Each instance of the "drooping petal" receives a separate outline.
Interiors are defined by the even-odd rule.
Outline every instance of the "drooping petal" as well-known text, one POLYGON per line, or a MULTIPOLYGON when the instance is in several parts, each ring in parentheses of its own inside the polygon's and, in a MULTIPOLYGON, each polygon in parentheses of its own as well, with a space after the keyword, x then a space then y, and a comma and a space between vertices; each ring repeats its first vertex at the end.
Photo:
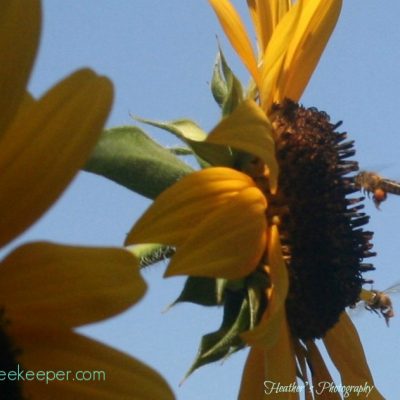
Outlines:
POLYGON ((357 331, 346 312, 342 312, 338 323, 328 331, 323 340, 331 359, 340 373, 343 386, 348 386, 352 385, 356 386, 361 385, 362 387, 366 383, 374 387, 368 399, 376 400, 384 400, 382 396, 374 386, 373 379, 366 360, 362 345, 359 338, 357 331))
POLYGON ((143 295, 146 289, 146 285, 139 274, 138 261, 127 251, 115 248, 90 248, 66 246, 42 242, 22 245, 5 258, 0 265, 1 276, 0 285, 0 303, 5 308, 7 316, 14 323, 20 320, 29 322, 39 320, 44 324, 73 327, 101 320, 123 311, 139 300, 143 295))
POLYGON ((252 187, 243 190, 224 205, 213 212, 204 216, 204 220, 197 226, 191 224, 193 232, 177 251, 167 269, 166 276, 181 275, 201 276, 230 279, 235 279, 243 277, 254 271, 265 249, 266 241, 266 220, 265 215, 266 201, 263 195, 257 188, 252 187))
POLYGON ((318 348, 313 341, 307 341, 306 345, 307 347, 307 356, 311 365, 312 376, 313 386, 313 390, 314 394, 318 400, 341 400, 341 397, 338 392, 331 391, 325 386, 334 382, 330 374, 320 353, 318 348))
POLYGON ((40 377, 29 381, 25 380, 23 386, 26 398, 33 400, 73 399, 86 400, 96 399, 103 400, 119 399, 150 400, 158 399, 169 400, 174 399, 174 395, 166 382, 160 375, 150 368, 132 357, 90 339, 66 330, 44 330, 37 327, 24 326, 19 329, 13 329, 12 333, 19 347, 23 350, 20 357, 21 369, 35 371, 44 371, 40 377))
POLYGON ((276 191, 278 175, 278 166, 275 155, 275 143, 273 137, 273 129, 268 119, 262 109, 252 100, 246 100, 239 105, 229 116, 223 119, 210 133, 206 141, 212 143, 230 146, 236 149, 242 150, 257 156, 266 163, 269 169, 269 177, 272 192, 276 191))
MULTIPOLYGON (((286 318, 282 318, 280 326, 278 330, 278 340, 274 345, 266 350, 266 356, 265 365, 266 375, 265 380, 271 384, 275 384, 278 382, 285 387, 296 382, 296 373, 295 358, 289 330, 286 318)), ((281 393, 283 392, 273 394, 274 399, 299 400, 299 394, 295 392, 291 392, 281 393)))
POLYGON ((159 243, 173 245, 181 245, 206 216, 229 201, 245 188, 254 187, 254 182, 246 175, 232 169, 221 167, 216 167, 199 171, 185 177, 161 194, 134 226, 128 235, 125 244, 153 243, 159 243))
POLYGON ((3 135, 6 128, 14 116, 24 95, 39 42, 41 19, 40 0, 2 0, 0 3, 0 57, 1 61, 0 66, 0 137, 3 135))
POLYGON ((229 0, 209 0, 210 5, 212 6, 216 14, 225 33, 239 56, 242 60, 244 64, 248 69, 256 83, 259 83, 259 75, 257 65, 256 57, 244 25, 240 17, 235 9, 232 5, 229 0))
POLYGON ((317 64, 337 22, 340 12, 342 4, 342 0, 306 0, 295 34, 292 39, 288 50, 284 65, 284 71, 280 77, 280 81, 278 85, 280 89, 280 96, 274 100, 281 102, 286 97, 298 102, 317 64))
POLYGON ((266 111, 268 111, 273 101, 277 101, 281 96, 278 82, 282 73, 284 73, 283 68, 286 55, 292 39, 295 34, 302 12, 304 0, 299 0, 283 17, 274 31, 264 53, 261 78, 260 95, 262 108, 266 111))
POLYGON ((286 319, 282 319, 277 330, 277 339, 273 346, 267 348, 257 347, 251 350, 245 369, 242 380, 239 399, 244 400, 251 399, 260 400, 268 397, 279 400, 298 400, 299 396, 297 392, 286 390, 279 390, 278 384, 281 388, 296 384, 296 376, 295 357, 290 335, 286 319), (265 374, 261 381, 260 370, 265 374), (252 380, 251 373, 255 374, 254 382, 252 380))
POLYGON ((265 396, 264 390, 265 372, 264 365, 265 367, 265 354, 263 349, 256 347, 250 349, 249 354, 247 358, 242 377, 239 395, 239 400, 264 400, 265 396))
POLYGON ((277 339, 282 320, 286 319, 285 306, 284 307, 289 284, 288 279, 287 269, 282 255, 278 229, 274 224, 270 230, 268 252, 269 262, 268 271, 271 281, 271 287, 267 289, 268 306, 259 324, 253 330, 243 333, 242 337, 249 345, 256 346, 261 346, 264 348, 268 348, 274 345, 277 339))
POLYGON ((89 70, 81 70, 59 83, 42 98, 31 106, 24 108, 9 127, 0 140, 0 204, 2 227, 0 234, 0 245, 3 245, 19 234, 35 221, 54 202, 84 163, 97 140, 110 108, 112 99, 112 85, 106 78, 99 77, 89 70))

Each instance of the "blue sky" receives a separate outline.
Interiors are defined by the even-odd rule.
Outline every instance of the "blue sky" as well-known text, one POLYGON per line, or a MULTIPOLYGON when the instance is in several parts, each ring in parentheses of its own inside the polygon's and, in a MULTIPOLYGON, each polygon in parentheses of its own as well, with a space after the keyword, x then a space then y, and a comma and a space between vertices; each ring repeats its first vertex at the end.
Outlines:
MULTIPOLYGON (((89 66, 112 79, 117 93, 108 126, 132 124, 130 114, 161 120, 190 117, 208 131, 218 122, 219 112, 210 94, 209 82, 216 51, 216 34, 221 40, 225 54, 236 73, 246 82, 248 75, 230 48, 207 1, 103 0, 82 0, 78 2, 48 0, 43 2, 44 18, 41 46, 30 85, 32 92, 38 96, 64 76, 80 67, 89 66)), ((357 158, 363 168, 370 168, 392 178, 400 178, 398 112, 400 84, 399 70, 400 50, 400 31, 398 24, 400 5, 396 0, 381 2, 374 0, 352 0, 345 3, 337 28, 302 99, 304 105, 317 107, 328 112, 334 121, 344 120, 343 127, 356 142, 357 158)), ((246 350, 234 355, 221 366, 217 363, 197 370, 180 388, 179 383, 194 358, 201 335, 217 329, 221 318, 220 310, 205 309, 192 305, 180 305, 163 314, 164 308, 178 296, 183 280, 179 278, 162 279, 163 265, 144 271, 143 275, 149 285, 148 294, 138 306, 107 322, 84 328, 85 333, 140 358, 160 371, 170 384, 179 400, 211 400, 236 398, 246 350)), ((98 245, 120 245, 133 223, 149 204, 147 200, 113 183, 87 173, 81 173, 71 186, 41 221, 32 227, 19 241, 46 239, 73 244, 98 245)), ((400 322, 395 318, 388 329, 381 318, 366 312, 356 322, 378 387, 387 399, 399 398, 400 390, 397 379, 400 368, 400 322)), ((371 274, 377 288, 382 289, 399 280, 400 241, 398 231, 400 220, 400 198, 390 196, 378 212, 369 202, 366 207, 372 218, 369 228, 375 232, 375 250, 379 253, 374 262, 378 270, 371 274)), ((164 133, 146 128, 153 137, 167 145, 176 144, 176 139, 164 133)), ((245 0, 235 3, 248 22, 245 0)))

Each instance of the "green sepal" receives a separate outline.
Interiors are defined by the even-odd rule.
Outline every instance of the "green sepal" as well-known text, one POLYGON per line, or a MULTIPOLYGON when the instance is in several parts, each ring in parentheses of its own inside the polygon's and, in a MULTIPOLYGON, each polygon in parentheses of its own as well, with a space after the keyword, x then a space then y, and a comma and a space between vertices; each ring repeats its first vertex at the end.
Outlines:
POLYGON ((260 312, 262 309, 261 305, 263 300, 262 293, 258 290, 254 288, 250 287, 248 289, 249 315, 249 328, 250 330, 254 328, 258 324, 260 317, 260 312))
POLYGON ((211 91, 214 98, 218 105, 222 108, 225 100, 228 95, 228 88, 227 83, 223 75, 222 71, 221 60, 221 56, 220 51, 218 51, 215 62, 211 82, 211 91))
POLYGON ((205 167, 209 165, 228 166, 233 166, 233 161, 232 152, 228 146, 218 145, 206 142, 207 133, 200 128, 195 122, 187 119, 181 119, 163 122, 135 117, 135 119, 141 122, 167 131, 173 134, 186 143, 200 159, 199 162, 202 167, 205 167), (205 165, 202 161, 206 161, 205 165))
POLYGON ((217 279, 205 277, 188 277, 185 283, 182 291, 178 298, 170 305, 172 306, 184 302, 189 302, 200 305, 207 306, 217 306, 222 304, 224 299, 223 297, 224 293, 223 288, 226 281, 225 279, 217 279))
POLYGON ((266 307, 266 296, 265 294, 266 290, 270 285, 270 281, 268 276, 262 271, 257 270, 251 275, 246 279, 246 286, 247 294, 249 305, 249 329, 253 329, 259 322, 266 307))
POLYGON ((98 143, 83 170, 100 175, 120 184, 129 189, 151 199, 155 198, 162 192, 181 178, 194 170, 169 151, 154 141, 139 128, 132 126, 124 126, 105 130, 102 134, 98 143))
POLYGON ((226 295, 223 320, 220 328, 216 331, 203 336, 199 348, 197 355, 191 367, 185 376, 185 379, 198 368, 206 364, 220 360, 222 360, 231 354, 236 351, 244 347, 245 345, 239 334, 249 329, 249 306, 248 301, 243 292, 236 292, 226 291, 226 295))
POLYGON ((132 253, 139 261, 140 268, 144 268, 156 263, 171 258, 175 253, 175 249, 170 246, 159 244, 140 244, 138 245, 127 246, 126 249, 132 253))
POLYGON ((173 147, 168 147, 167 149, 172 153, 176 155, 183 156, 189 156, 194 154, 192 150, 191 149, 186 147, 175 146, 173 147))
POLYGON ((223 116, 229 115, 243 99, 243 89, 241 83, 230 68, 226 60, 220 47, 219 47, 211 81, 211 90, 214 98, 221 108, 223 116))

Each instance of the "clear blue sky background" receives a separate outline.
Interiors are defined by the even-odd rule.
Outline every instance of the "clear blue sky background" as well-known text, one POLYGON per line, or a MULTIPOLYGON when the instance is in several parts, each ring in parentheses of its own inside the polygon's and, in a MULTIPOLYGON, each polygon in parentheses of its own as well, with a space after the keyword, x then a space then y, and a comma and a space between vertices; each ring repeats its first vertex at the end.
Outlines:
MULTIPOLYGON (((247 81, 247 74, 230 48, 207 1, 155 0, 82 0, 78 1, 46 0, 44 4, 44 23, 41 45, 30 87, 35 95, 39 95, 68 73, 83 66, 89 66, 113 79, 117 95, 107 126, 132 124, 129 113, 159 120, 190 117, 208 130, 218 121, 219 112, 209 92, 209 82, 216 49, 216 34, 220 39, 229 61, 242 80, 247 81)), ((399 107, 400 78, 399 74, 400 32, 398 22, 400 3, 396 0, 347 0, 338 25, 302 100, 305 106, 315 106, 328 112, 334 121, 343 120, 345 129, 356 142, 359 162, 365 168, 376 169, 388 177, 400 178, 398 111, 399 107)), ((202 368, 179 388, 178 384, 194 358, 201 335, 217 329, 221 318, 220 311, 191 305, 181 305, 164 314, 160 312, 179 295, 183 280, 178 278, 162 279, 164 265, 143 272, 149 286, 148 294, 138 306, 107 322, 85 328, 85 333, 144 360, 163 374, 180 400, 211 400, 236 398, 246 351, 234 355, 222 365, 216 364, 202 368)), ((64 195, 42 220, 29 230, 19 241, 49 239, 65 243, 93 245, 120 245, 134 221, 148 207, 149 201, 105 179, 82 172, 64 195)), ((388 330, 382 318, 365 312, 357 324, 377 385, 387 399, 399 399, 400 343, 400 321, 395 318, 388 330)), ((398 229, 400 221, 400 199, 392 196, 382 206, 382 211, 376 211, 371 203, 366 206, 371 215, 370 229, 375 231, 375 249, 380 253, 374 262, 378 270, 370 275, 375 279, 375 287, 382 289, 399 280, 400 243, 398 229)), ((148 130, 156 138, 166 144, 175 144, 176 140, 165 133, 148 130)), ((248 21, 245 1, 235 0, 236 4, 248 21)))

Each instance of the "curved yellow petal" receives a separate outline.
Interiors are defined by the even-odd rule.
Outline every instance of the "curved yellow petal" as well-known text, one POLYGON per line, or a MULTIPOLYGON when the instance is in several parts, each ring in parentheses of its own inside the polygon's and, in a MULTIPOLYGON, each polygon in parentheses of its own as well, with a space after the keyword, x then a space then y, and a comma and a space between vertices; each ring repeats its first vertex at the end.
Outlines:
POLYGON ((299 400, 299 394, 295 392, 286 390, 279 390, 278 384, 282 387, 288 386, 296 383, 296 375, 295 356, 286 319, 282 319, 277 327, 277 339, 273 346, 267 348, 259 347, 252 348, 247 361, 242 379, 239 396, 239 400, 259 400, 269 398, 279 400, 299 400))
POLYGON ((280 102, 286 97, 298 102, 318 62, 336 24, 342 7, 342 0, 306 0, 295 34, 292 39, 288 50, 284 65, 284 73, 281 75, 279 84, 280 94, 275 100, 280 102))
POLYGON ((89 70, 81 70, 68 77, 48 92, 45 96, 30 107, 25 107, 9 127, 0 140, 0 218, 2 222, 0 233, 0 247, 19 234, 35 221, 54 202, 85 162, 97 140, 111 106, 112 96, 112 86, 108 79, 99 77, 89 70))
POLYGON ((362 345, 359 338, 357 331, 346 312, 342 312, 338 323, 328 331, 323 340, 330 357, 341 375, 342 384, 347 386, 354 385, 359 385, 363 386, 366 383, 374 387, 368 398, 374 400, 383 400, 384 398, 377 390, 374 385, 373 379, 366 360, 362 345))
POLYGON ((156 399, 173 400, 174 396, 170 388, 164 379, 152 369, 132 357, 104 345, 100 343, 67 330, 46 330, 26 326, 17 331, 13 330, 13 335, 19 348, 23 349, 19 358, 21 369, 35 371, 44 371, 40 378, 22 382, 25 397, 34 400, 74 399, 85 400, 97 399, 102 400, 120 399, 129 400, 152 400, 156 399), (56 378, 55 373, 60 373, 56 378))
POLYGON ((0 57, 1 61, 0 66, 0 138, 4 133, 5 129, 12 119, 19 106, 19 104, 23 97, 38 46, 41 21, 41 9, 39 0, 2 0, 0 3, 0 57))
POLYGON ((278 175, 278 166, 275 155, 275 143, 273 137, 273 129, 268 119, 262 109, 252 100, 246 100, 241 103, 229 116, 223 119, 210 133, 206 140, 207 142, 230 146, 233 148, 245 151, 258 157, 265 162, 269 169, 269 177, 272 192, 276 192, 278 175))
POLYGON ((238 398, 240 400, 264 400, 265 398, 264 388, 265 374, 265 354, 263 349, 255 347, 252 347, 247 358, 242 377, 239 395, 238 398))
POLYGON ((232 169, 221 167, 214 167, 193 173, 185 177, 162 193, 133 227, 126 240, 125 244, 153 243, 159 243, 173 245, 180 245, 185 241, 203 219, 209 214, 229 201, 245 188, 254 187, 254 182, 246 175, 232 169))
POLYGON ((264 61, 262 67, 260 93, 261 105, 264 110, 268 111, 273 101, 277 101, 282 98, 281 92, 278 84, 281 74, 286 73, 283 69, 286 55, 298 25, 300 17, 302 13, 304 0, 299 0, 283 17, 274 31, 264 53, 263 58, 264 61))
POLYGON ((244 25, 240 17, 235 9, 232 5, 229 0, 208 0, 214 10, 218 18, 223 29, 229 40, 244 64, 248 69, 256 83, 259 83, 259 76, 256 58, 249 38, 244 25))
POLYGON ((307 355, 308 361, 311 365, 313 388, 314 394, 318 400, 342 400, 341 396, 336 392, 331 392, 328 390, 324 390, 324 386, 325 382, 330 383, 334 382, 317 347, 314 342, 310 340, 306 342, 307 350, 307 355))
POLYGON ((276 342, 277 338, 282 321, 286 319, 285 306, 285 301, 289 286, 287 269, 282 255, 278 229, 274 224, 270 230, 268 250, 269 264, 267 268, 271 281, 271 288, 268 288, 266 295, 268 298, 268 306, 259 324, 253 330, 245 332, 241 336, 249 345, 256 346, 260 346, 266 349, 272 347, 276 342))
POLYGON ((259 45, 259 51, 263 54, 272 35, 273 31, 282 18, 290 8, 291 4, 291 0, 279 0, 275 1, 267 0, 247 0, 247 2, 257 37, 257 41, 259 45))
POLYGON ((243 277, 255 270, 265 249, 266 243, 266 220, 265 215, 266 201, 263 195, 257 188, 252 187, 243 190, 224 205, 208 215, 204 215, 204 219, 198 226, 192 225, 192 233, 184 244, 178 248, 167 269, 166 276, 181 275, 201 276, 230 279, 235 279, 243 277))
POLYGON ((47 324, 74 327, 104 319, 123 311, 139 300, 146 290, 146 286, 139 273, 137 261, 128 251, 114 248, 92 248, 65 246, 42 242, 22 245, 5 258, 0 265, 1 276, 0 285, 0 305, 5 308, 7 317, 14 323, 21 321, 31 322, 40 320, 43 325, 47 324))
MULTIPOLYGON (((288 326, 286 319, 285 317, 281 322, 278 332, 278 338, 276 343, 265 351, 266 360, 265 361, 265 379, 266 383, 264 385, 267 395, 271 387, 278 382, 283 386, 288 386, 296 382, 296 373, 295 356, 288 326)), ((272 397, 277 400, 299 400, 299 393, 285 391, 287 392, 274 392, 272 397)))

